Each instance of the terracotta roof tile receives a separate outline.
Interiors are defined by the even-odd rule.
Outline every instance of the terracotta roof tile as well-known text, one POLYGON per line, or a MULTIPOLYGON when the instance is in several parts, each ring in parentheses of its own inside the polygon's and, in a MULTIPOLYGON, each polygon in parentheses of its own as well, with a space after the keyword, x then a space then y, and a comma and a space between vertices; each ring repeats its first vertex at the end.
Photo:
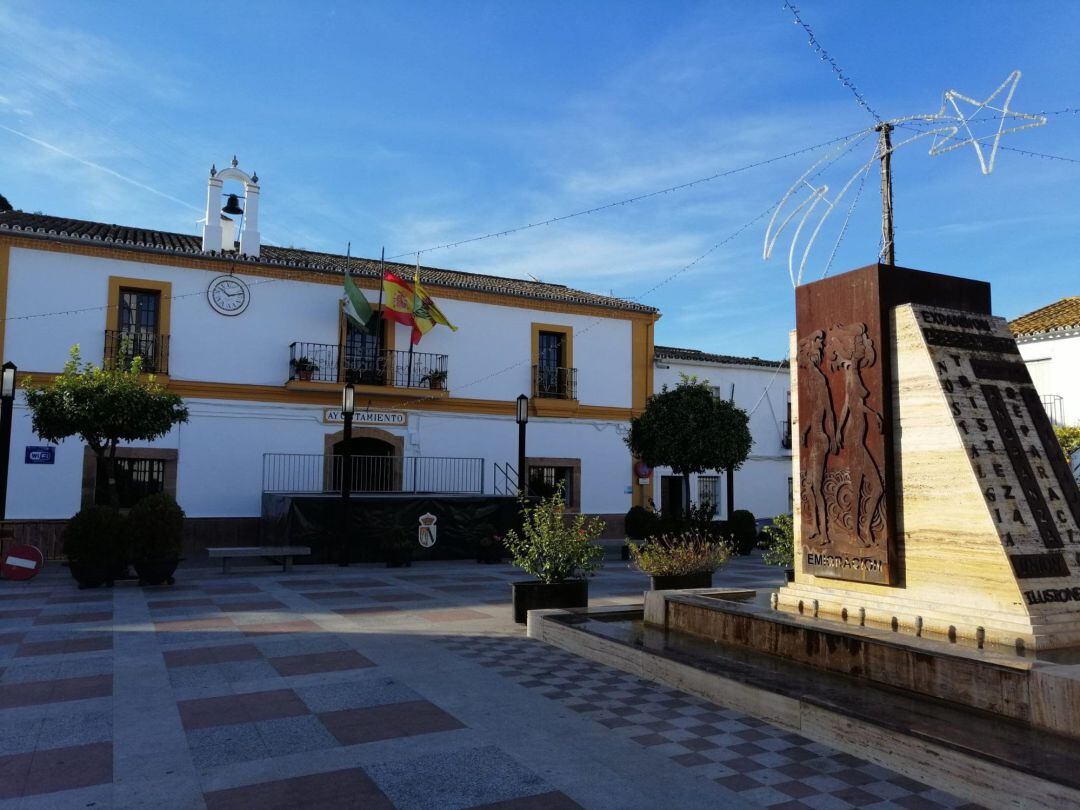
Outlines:
POLYGON ((708 353, 693 349, 660 346, 656 345, 654 349, 654 359, 659 360, 668 360, 753 366, 775 368, 787 365, 787 361, 774 361, 753 357, 742 357, 708 353))
POLYGON ((1011 331, 1017 336, 1031 335, 1054 331, 1080 328, 1080 296, 1071 296, 1014 319, 1009 324, 1011 331))
MULTIPOLYGON (((13 211, 0 213, 0 233, 8 232, 61 241, 90 241, 140 251, 151 251, 208 256, 202 253, 200 236, 174 233, 13 211)), ((626 300, 577 290, 562 285, 422 266, 419 271, 422 283, 436 287, 449 287, 537 300, 559 301, 641 313, 658 313, 656 308, 626 300)), ((343 274, 348 259, 342 255, 268 245, 263 245, 259 259, 228 256, 230 262, 285 266, 310 271, 315 274, 343 274)), ((353 276, 378 278, 378 260, 353 257, 349 266, 353 276)), ((414 265, 386 262, 385 269, 411 279, 414 265)))

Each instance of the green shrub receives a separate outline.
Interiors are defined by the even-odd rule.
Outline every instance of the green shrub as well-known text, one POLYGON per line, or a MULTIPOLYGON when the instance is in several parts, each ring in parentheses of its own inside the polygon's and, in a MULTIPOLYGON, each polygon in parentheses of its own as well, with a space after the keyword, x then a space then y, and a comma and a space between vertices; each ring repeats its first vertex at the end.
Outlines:
POLYGON ((755 517, 752 512, 745 510, 735 510, 731 515, 727 523, 727 530, 734 548, 741 555, 747 555, 752 552, 757 542, 757 529, 755 517))
POLYGON ((661 524, 661 517, 655 511, 639 506, 634 506, 627 513, 625 519, 625 532, 629 538, 637 540, 645 540, 659 533, 661 524))
POLYGON ((154 561, 172 558, 180 555, 185 514, 172 496, 166 493, 160 493, 141 498, 129 512, 127 518, 127 528, 129 556, 133 562, 154 561))
POLYGON ((714 572, 726 563, 731 553, 726 544, 716 542, 711 536, 699 532, 689 531, 679 535, 664 535, 653 539, 646 545, 630 544, 630 556, 635 566, 641 571, 651 576, 667 576, 714 572))
POLYGON ((762 533, 765 537, 766 547, 762 560, 768 565, 783 566, 787 568, 794 567, 793 519, 791 515, 778 515, 772 520, 772 524, 764 529, 762 533))
POLYGON ((114 508, 106 506, 90 506, 81 510, 73 516, 62 532, 63 552, 69 561, 86 565, 113 568, 126 564, 125 544, 126 524, 125 518, 114 508))
POLYGON ((520 532, 511 529, 504 537, 504 544, 511 554, 513 564, 547 584, 557 583, 592 573, 602 565, 603 548, 594 542, 603 532, 604 522, 598 518, 578 514, 571 520, 567 519, 561 483, 555 491, 534 504, 528 499, 522 498, 522 527, 520 532))

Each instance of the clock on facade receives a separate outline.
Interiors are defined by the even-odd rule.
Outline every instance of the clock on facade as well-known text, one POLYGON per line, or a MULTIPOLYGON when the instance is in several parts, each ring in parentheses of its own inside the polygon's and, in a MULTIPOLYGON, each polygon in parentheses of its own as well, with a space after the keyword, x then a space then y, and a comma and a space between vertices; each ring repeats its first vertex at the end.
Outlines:
POLYGON ((241 314, 247 307, 250 301, 250 292, 248 287, 240 278, 230 275, 216 277, 209 285, 207 292, 208 302, 213 309, 220 314, 227 316, 233 316, 241 314))

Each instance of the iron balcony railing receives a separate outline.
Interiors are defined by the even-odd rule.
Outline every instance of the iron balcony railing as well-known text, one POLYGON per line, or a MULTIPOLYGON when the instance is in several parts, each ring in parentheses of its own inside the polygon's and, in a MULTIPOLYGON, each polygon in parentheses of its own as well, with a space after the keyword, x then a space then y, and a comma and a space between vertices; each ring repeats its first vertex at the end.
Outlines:
POLYGON ((533 396, 539 398, 551 398, 577 400, 577 369, 540 365, 535 365, 533 369, 533 396))
MULTIPOLYGON (((369 493, 484 494, 484 458, 435 457, 351 456, 351 493, 369 493)), ((337 493, 341 491, 344 456, 339 455, 271 453, 263 456, 263 493, 337 493)))
POLYGON ((786 420, 781 420, 779 423, 780 435, 780 443, 782 448, 786 450, 792 450, 792 440, 791 423, 786 420))
POLYGON ((438 390, 446 387, 447 373, 447 355, 391 350, 354 350, 337 345, 303 342, 293 342, 290 346, 290 380, 297 380, 368 385, 428 388, 438 390))
POLYGON ((107 367, 129 368, 135 356, 142 358, 142 371, 146 373, 168 374, 169 344, 169 336, 150 332, 109 330, 105 332, 104 353, 104 360, 107 367))

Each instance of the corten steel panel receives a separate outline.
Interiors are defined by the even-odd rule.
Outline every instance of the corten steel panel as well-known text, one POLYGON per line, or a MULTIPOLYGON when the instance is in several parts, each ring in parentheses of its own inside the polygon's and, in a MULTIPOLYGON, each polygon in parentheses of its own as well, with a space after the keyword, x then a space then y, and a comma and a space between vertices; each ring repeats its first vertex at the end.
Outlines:
POLYGON ((990 314, 990 287, 983 282, 877 264, 801 286, 796 291, 796 314, 799 418, 802 572, 817 576, 890 585, 899 582, 893 477, 892 401, 890 384, 892 360, 888 337, 889 310, 903 303, 917 303, 990 314))

